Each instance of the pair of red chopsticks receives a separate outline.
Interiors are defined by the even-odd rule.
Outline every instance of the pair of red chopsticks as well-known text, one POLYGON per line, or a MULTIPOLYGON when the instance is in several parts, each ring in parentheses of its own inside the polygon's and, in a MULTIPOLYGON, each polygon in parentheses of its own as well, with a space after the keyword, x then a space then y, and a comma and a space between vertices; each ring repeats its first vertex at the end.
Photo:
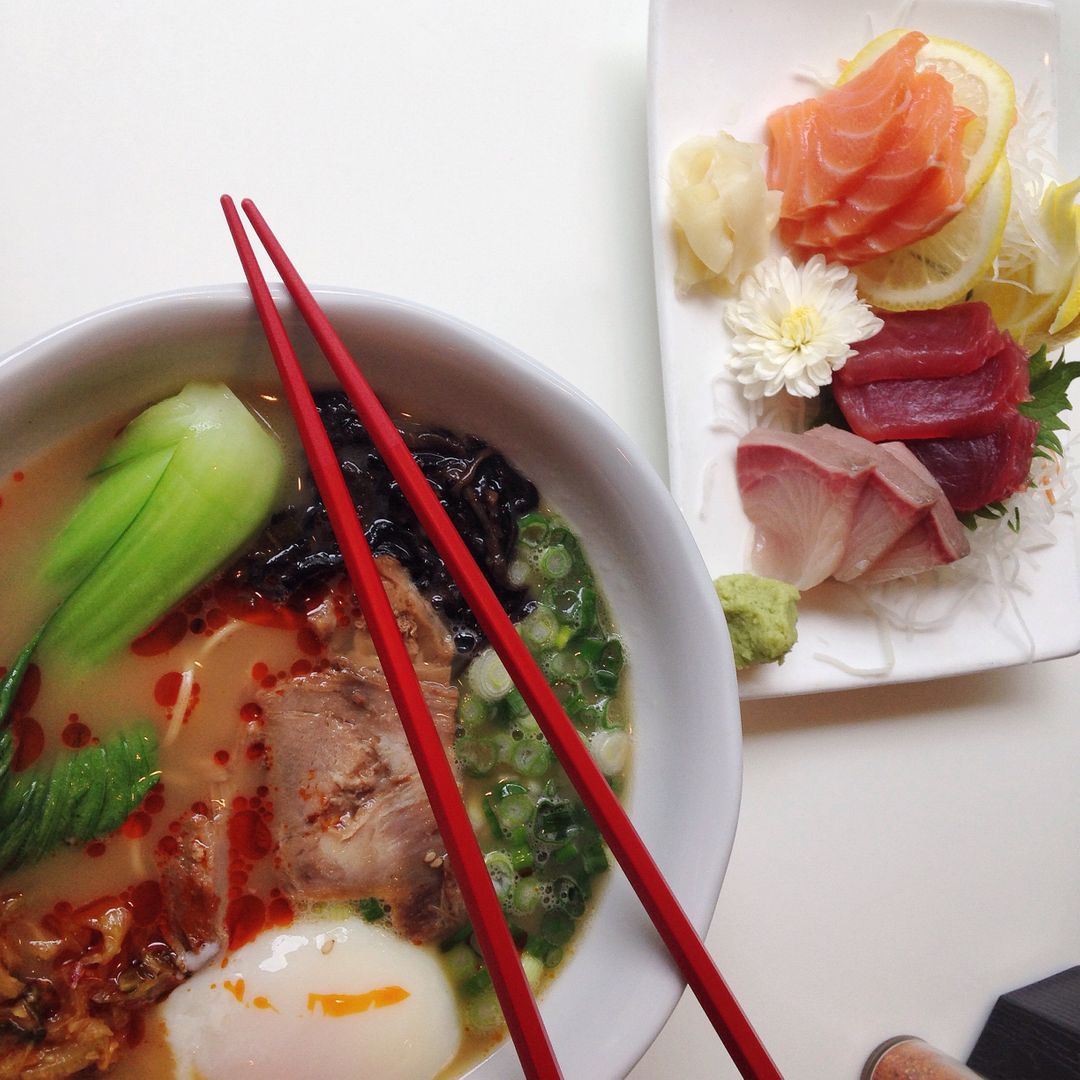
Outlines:
MULTIPOLYGON (((648 851, 516 631, 385 410, 251 199, 244 199, 241 206, 369 434, 529 708, 742 1076, 748 1080, 783 1080, 738 1005, 648 851)), ((558 1078, 561 1074, 462 801, 455 778, 423 696, 333 450, 231 196, 224 195, 221 202, 305 450, 402 722, 526 1077, 558 1078)))

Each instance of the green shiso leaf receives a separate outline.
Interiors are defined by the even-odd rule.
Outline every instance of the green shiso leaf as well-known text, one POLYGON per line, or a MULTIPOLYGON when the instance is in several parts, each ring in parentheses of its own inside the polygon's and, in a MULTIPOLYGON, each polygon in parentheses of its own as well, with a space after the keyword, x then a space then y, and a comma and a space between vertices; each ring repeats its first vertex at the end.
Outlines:
POLYGON ((1047 349, 1044 344, 1029 360, 1031 400, 1019 404, 1018 408, 1021 413, 1038 421, 1040 426, 1036 441, 1036 455, 1046 457, 1051 453, 1060 455, 1063 451, 1057 432, 1069 428, 1060 414, 1072 408, 1067 395, 1068 388, 1072 381, 1080 376, 1080 361, 1064 361, 1062 353, 1054 363, 1047 358, 1047 349))
POLYGON ((102 553, 48 623, 40 647, 44 654, 84 670, 100 663, 147 628, 212 573, 256 532, 270 511, 281 484, 284 465, 282 449, 275 439, 224 385, 192 383, 176 396, 146 410, 130 424, 101 464, 102 487, 130 489, 145 496, 141 506, 126 498, 124 510, 117 510, 95 491, 88 496, 51 552, 48 565, 68 577, 88 563, 91 554, 102 553))

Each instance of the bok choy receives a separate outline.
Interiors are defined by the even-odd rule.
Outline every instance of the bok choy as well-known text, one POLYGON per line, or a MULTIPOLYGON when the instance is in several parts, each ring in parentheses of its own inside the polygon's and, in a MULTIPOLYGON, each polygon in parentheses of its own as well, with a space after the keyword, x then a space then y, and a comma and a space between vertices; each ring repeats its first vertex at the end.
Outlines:
MULTIPOLYGON (((122 430, 93 474, 95 484, 47 553, 43 576, 67 597, 16 659, 0 683, 0 725, 6 725, 21 681, 33 656, 46 666, 83 672, 98 665, 147 629, 240 549, 254 535, 271 510, 282 483, 285 456, 277 440, 223 384, 191 383, 176 395, 146 409, 122 430)), ((15 738, 9 726, 0 733, 0 873, 40 856, 62 841, 82 842, 116 829, 157 781, 157 739, 151 724, 142 721, 95 746, 58 754, 52 764, 13 773, 15 738)))

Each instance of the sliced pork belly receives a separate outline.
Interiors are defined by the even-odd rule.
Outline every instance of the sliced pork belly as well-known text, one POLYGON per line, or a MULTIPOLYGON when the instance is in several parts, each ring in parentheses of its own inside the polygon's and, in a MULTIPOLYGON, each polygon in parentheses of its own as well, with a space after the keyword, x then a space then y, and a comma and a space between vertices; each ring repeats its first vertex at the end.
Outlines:
POLYGON ((885 324, 877 335, 853 346, 857 352, 834 374, 833 385, 856 386, 885 380, 943 378, 967 374, 975 370, 1004 347, 1006 336, 997 328, 988 305, 981 302, 968 302, 940 309, 902 312, 877 312, 885 324))
POLYGON ((741 439, 736 456, 736 475, 745 512, 755 527, 753 566, 757 573, 786 581, 802 591, 811 588, 833 574, 844 555, 861 492, 875 466, 867 456, 823 438, 757 428, 741 439))
POLYGON ((933 505, 916 519, 905 533, 862 573, 860 581, 871 584, 920 573, 952 562, 969 554, 970 546, 965 530, 957 518, 941 488, 915 455, 903 443, 884 443, 879 448, 907 471, 919 477, 935 494, 933 505))
POLYGON ((850 433, 828 426, 824 426, 805 433, 807 438, 825 441, 839 448, 845 448, 852 456, 863 455, 874 467, 862 489, 854 512, 851 529, 841 559, 832 576, 841 581, 850 581, 860 576, 922 518, 928 513, 938 499, 943 499, 941 489, 901 444, 885 444, 878 446, 850 433), (892 446, 899 446, 901 453, 887 452, 892 446))
MULTIPOLYGON (((269 745, 270 782, 274 790, 276 840, 282 867, 294 892, 318 899, 358 899, 373 896, 389 904, 394 927, 414 941, 434 940, 462 923, 465 914, 457 885, 444 860, 444 848, 408 743, 363 621, 332 633, 329 648, 340 655, 332 670, 299 677, 259 695, 264 724, 257 737, 269 745)), ((450 663, 455 651, 448 629, 396 560, 383 557, 376 562, 428 705, 445 746, 449 747, 454 733, 457 693, 450 683, 450 663)))
POLYGON ((190 812, 182 818, 179 831, 175 835, 177 850, 162 863, 160 883, 166 920, 186 954, 183 958, 185 965, 198 966, 199 961, 211 958, 226 942, 221 897, 227 894, 225 841, 220 822, 201 813, 190 812))
MULTIPOLYGON (((445 850, 399 718, 380 670, 344 668, 294 679, 281 691, 261 695, 266 737, 272 749, 270 776, 274 795, 276 839, 283 869, 294 891, 312 899, 357 899, 374 896, 390 905, 393 924, 404 935, 416 941, 435 940, 462 923, 463 909, 457 887, 445 863, 445 850)), ((424 695, 445 745, 452 740, 457 691, 446 684, 423 682, 424 695)))
POLYGON ((954 510, 959 511, 975 510, 1024 489, 1027 483, 1039 425, 1037 421, 1023 415, 1014 409, 1002 425, 988 434, 974 438, 930 439, 912 441, 908 446, 939 483, 954 510))
POLYGON ((1009 338, 999 351, 974 371, 953 377, 885 380, 857 385, 835 384, 835 399, 853 431, 872 441, 979 437, 1001 428, 1020 402, 1028 396, 1028 363, 1026 354, 1009 338))

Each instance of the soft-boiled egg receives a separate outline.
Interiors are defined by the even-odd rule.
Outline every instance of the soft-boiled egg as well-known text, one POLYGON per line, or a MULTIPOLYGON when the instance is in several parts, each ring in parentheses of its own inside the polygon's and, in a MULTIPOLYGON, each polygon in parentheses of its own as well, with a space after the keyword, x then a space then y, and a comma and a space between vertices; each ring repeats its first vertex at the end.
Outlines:
POLYGON ((268 931, 228 956, 224 966, 215 961, 175 990, 163 1005, 163 1018, 180 1080, 236 1080, 241 1077, 335 1080, 430 1080, 457 1054, 461 1029, 453 989, 433 952, 408 943, 387 930, 352 918, 345 920, 312 919, 298 922, 284 930, 268 931))

